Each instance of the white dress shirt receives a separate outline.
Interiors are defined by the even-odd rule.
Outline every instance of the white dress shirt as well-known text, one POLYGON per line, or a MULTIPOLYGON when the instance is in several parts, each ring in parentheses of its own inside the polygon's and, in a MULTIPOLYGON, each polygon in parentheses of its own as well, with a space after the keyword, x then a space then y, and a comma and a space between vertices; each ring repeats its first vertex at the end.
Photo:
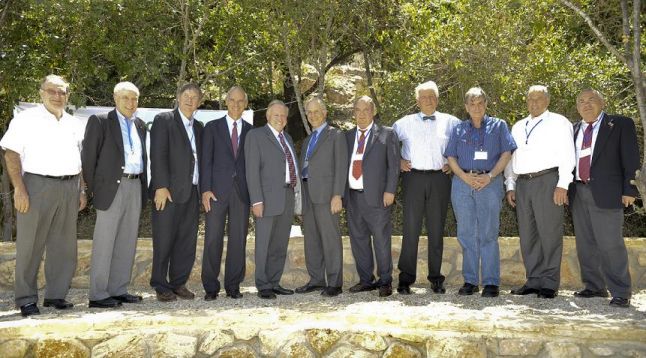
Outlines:
POLYGON ((584 133, 588 126, 592 125, 592 140, 590 149, 591 151, 590 156, 590 160, 592 160, 596 141, 600 126, 603 124, 603 119, 604 111, 597 118, 597 120, 592 124, 589 124, 582 120, 582 122, 579 127, 579 131, 577 135, 575 144, 576 156, 576 180, 580 180, 579 169, 578 165, 580 156, 584 133))
POLYGON ((194 118, 188 119, 182 112, 178 110, 191 145, 192 153, 194 157, 195 162, 192 183, 193 185, 197 185, 199 179, 198 164, 196 146, 195 132, 193 127, 195 119, 194 118))
MULTIPOLYGON (((291 154, 294 165, 295 170, 296 178, 299 178, 298 165, 297 167, 296 158, 294 152, 286 137, 285 138, 285 142, 291 154)), ((285 156, 285 183, 288 184, 292 181, 290 181, 290 177, 289 164, 287 159, 285 156)), ((282 145, 279 137, 278 137, 280 133, 275 130, 271 125, 267 125, 270 129, 281 147, 282 149, 282 145)))
POLYGON ((142 173, 144 169, 142 143, 138 131, 134 122, 135 117, 128 119, 116 109, 115 111, 117 114, 123 140, 124 154, 124 174, 138 174, 142 173))
POLYGON ((413 168, 420 170, 440 170, 447 163, 447 159, 443 155, 453 130, 461 121, 457 118, 449 114, 436 111, 431 116, 435 116, 435 120, 423 120, 422 117, 426 115, 420 112, 408 115, 395 122, 393 129, 402 143, 401 158, 410 161, 413 168))
POLYGON ((572 173, 575 165, 575 156, 573 144, 573 126, 565 116, 545 110, 540 116, 534 118, 529 116, 513 125, 511 133, 518 147, 513 153, 512 157, 504 171, 507 190, 515 190, 517 175, 533 173, 552 168, 558 168, 559 177, 557 187, 567 189, 573 177, 572 173))
POLYGON ((356 133, 352 153, 350 160, 349 173, 348 175, 349 185, 350 188, 356 190, 364 190, 363 179, 363 170, 361 176, 356 180, 352 174, 353 162, 357 160, 362 160, 366 150, 370 135, 372 135, 372 130, 374 123, 373 121, 369 126, 365 128, 364 150, 363 153, 358 154, 357 151, 359 141, 361 133, 358 127, 356 129, 356 133))
POLYGON ((23 172, 54 176, 75 175, 81 173, 81 158, 80 154, 84 132, 83 123, 77 118, 72 116, 65 111, 59 120, 42 105, 25 110, 16 115, 11 122, 7 131, 0 142, 1 147, 14 151, 20 155, 23 172))

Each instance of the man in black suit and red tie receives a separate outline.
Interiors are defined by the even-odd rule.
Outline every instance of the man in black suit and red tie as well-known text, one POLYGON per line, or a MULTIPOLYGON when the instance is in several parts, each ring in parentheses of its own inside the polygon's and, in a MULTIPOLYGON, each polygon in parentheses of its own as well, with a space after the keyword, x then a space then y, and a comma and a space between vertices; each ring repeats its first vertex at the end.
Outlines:
POLYGON ((637 188, 631 183, 639 166, 639 152, 634 122, 631 118, 615 115, 610 115, 604 112, 605 100, 599 91, 592 89, 585 89, 577 96, 577 109, 583 120, 574 125, 574 138, 577 163, 575 171, 575 181, 571 185, 569 192, 575 232, 577 251, 584 289, 574 293, 575 297, 608 297, 608 289, 612 297, 609 306, 626 307, 630 306, 631 288, 631 280, 629 272, 627 252, 622 232, 624 216, 623 208, 633 204, 638 193, 637 188))
POLYGON ((193 299, 195 295, 185 287, 195 260, 199 212, 198 169, 198 149, 201 145, 202 124, 193 117, 202 99, 202 92, 197 85, 188 83, 182 86, 177 93, 178 106, 175 110, 158 114, 155 118, 151 130, 151 145, 150 149, 151 173, 150 189, 155 205, 152 214, 153 254, 152 272, 150 284, 155 289, 158 300, 164 302, 176 300, 178 296, 183 299, 193 299))
POLYGON ((248 103, 247 93, 240 87, 234 86, 228 91, 226 99, 227 111, 226 116, 208 123, 204 129, 202 149, 200 160, 200 179, 201 201, 206 213, 205 220, 205 239, 202 266, 202 281, 205 292, 205 300, 209 301, 217 299, 220 288, 219 277, 223 247, 225 224, 228 232, 227 243, 227 255, 225 263, 224 288, 227 296, 235 299, 242 298, 239 287, 245 276, 246 257, 245 253, 249 211, 249 195, 246 182, 244 148, 245 137, 252 126, 241 118, 248 103))

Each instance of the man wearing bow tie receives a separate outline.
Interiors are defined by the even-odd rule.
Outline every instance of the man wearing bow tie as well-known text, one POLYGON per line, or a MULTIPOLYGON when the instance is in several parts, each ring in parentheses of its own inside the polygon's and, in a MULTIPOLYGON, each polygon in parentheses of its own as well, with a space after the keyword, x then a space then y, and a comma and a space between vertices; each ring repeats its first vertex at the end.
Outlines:
POLYGON ((585 89, 577 97, 577 109, 583 120, 574 125, 574 139, 576 154, 575 182, 570 185, 570 196, 578 257, 584 289, 574 293, 574 297, 608 297, 608 289, 612 297, 609 306, 620 307, 630 306, 631 286, 627 253, 622 231, 624 216, 623 208, 633 204, 638 193, 636 187, 631 183, 639 166, 639 152, 634 122, 631 118, 615 115, 610 115, 604 112, 605 100, 599 91, 592 89, 585 89))
POLYGON ((401 294, 411 294, 410 287, 416 280, 418 246, 423 220, 425 220, 428 237, 428 277, 433 293, 446 293, 443 284, 445 278, 441 273, 441 267, 443 251, 443 233, 451 190, 450 169, 443 154, 453 130, 460 122, 457 117, 436 111, 440 91, 434 81, 428 81, 417 86, 415 91, 417 104, 421 112, 408 115, 398 120, 392 127, 402 144, 400 167, 402 174, 403 216, 403 234, 401 252, 398 265, 400 271, 397 291, 401 294))

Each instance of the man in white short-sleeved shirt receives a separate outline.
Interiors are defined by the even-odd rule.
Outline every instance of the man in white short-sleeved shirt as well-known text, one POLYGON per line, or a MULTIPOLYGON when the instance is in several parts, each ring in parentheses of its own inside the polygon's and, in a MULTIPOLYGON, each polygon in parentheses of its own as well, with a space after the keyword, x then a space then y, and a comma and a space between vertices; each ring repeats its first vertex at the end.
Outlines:
POLYGON ((8 173, 14 188, 14 205, 17 211, 17 228, 15 282, 15 303, 24 317, 39 314, 37 277, 41 259, 46 249, 45 269, 46 283, 44 306, 59 309, 72 308, 72 304, 65 300, 76 268, 77 257, 76 234, 77 213, 85 207, 87 199, 80 183, 81 161, 80 152, 83 135, 83 127, 81 121, 66 113, 65 108, 69 95, 69 85, 61 76, 49 75, 41 82, 40 93, 43 104, 24 111, 15 116, 0 143, 5 152, 8 173))

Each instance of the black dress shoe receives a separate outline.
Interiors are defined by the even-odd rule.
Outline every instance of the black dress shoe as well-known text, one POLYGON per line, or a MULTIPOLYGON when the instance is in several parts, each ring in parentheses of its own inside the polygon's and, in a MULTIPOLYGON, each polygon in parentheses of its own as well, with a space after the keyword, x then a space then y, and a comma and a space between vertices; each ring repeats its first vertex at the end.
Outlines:
POLYGON ((260 290, 257 295, 258 295, 259 298, 264 299, 276 299, 276 294, 271 289, 267 289, 265 290, 260 290))
POLYGON ((48 307, 52 306, 56 309, 62 310, 63 309, 68 309, 73 307, 73 304, 69 302, 64 299, 44 299, 43 305, 44 307, 48 307))
POLYGON ((439 294, 443 294, 447 291, 446 290, 443 285, 443 280, 436 280, 431 282, 431 288, 434 293, 439 294))
POLYGON ((464 283, 464 285, 459 289, 458 294, 459 295, 472 295, 477 292, 479 291, 479 287, 476 285, 475 285, 468 283, 464 283))
POLYGON ((516 295, 520 295, 537 294, 541 291, 540 290, 536 288, 532 288, 525 285, 521 287, 516 289, 511 289, 511 294, 516 295))
POLYGON ((342 293, 342 288, 340 287, 326 287, 321 293, 322 296, 327 297, 333 297, 337 296, 342 293))
POLYGON ((602 298, 608 297, 608 292, 605 290, 599 291, 595 291, 587 289, 582 290, 574 292, 574 296, 576 297, 585 298, 600 297, 604 297, 602 298))
POLYGON ((379 297, 387 297, 392 295, 392 287, 389 283, 388 285, 383 285, 378 288, 379 293, 379 297))
POLYGON ((226 291, 226 296, 231 298, 234 299, 239 299, 243 297, 243 296, 239 290, 240 289, 236 289, 234 290, 226 291))
POLYGON ((273 292, 278 295, 292 295, 294 294, 294 290, 283 288, 283 287, 279 285, 273 288, 272 289, 273 292))
POLYGON ((142 301, 143 300, 142 296, 136 295, 132 295, 128 293, 125 294, 117 296, 112 296, 112 298, 120 302, 125 303, 138 303, 142 301))
POLYGON ((352 293, 356 293, 363 292, 372 291, 376 289, 376 285, 374 283, 366 284, 362 283, 358 283, 350 288, 349 291, 352 293))
POLYGON ((111 297, 110 297, 100 300, 90 300, 88 306, 91 308, 113 308, 118 307, 122 305, 121 301, 119 301, 111 297))
POLYGON ((610 302, 609 304, 610 306, 615 307, 628 308, 630 305, 630 299, 628 299, 620 297, 613 297, 610 302))
POLYGON ((498 297, 499 295, 499 287, 495 285, 485 285, 482 292, 481 296, 484 297, 498 297))
POLYGON ((539 298, 543 298, 552 299, 556 297, 557 296, 557 292, 556 291, 551 289, 541 288, 537 296, 539 298))
POLYGON ((409 285, 399 285, 397 289, 397 292, 402 295, 409 295, 411 294, 411 290, 409 285))
POLYGON ((325 286, 321 285, 312 285, 308 283, 306 285, 299 287, 295 289, 295 292, 299 294, 303 294, 312 292, 316 291, 320 291, 326 288, 325 286))
POLYGON ((216 300, 218 296, 218 292, 210 292, 205 294, 204 299, 206 301, 211 301, 216 300))
POLYGON ((26 317, 34 315, 39 315, 40 313, 36 303, 29 303, 22 306, 20 306, 21 316, 26 317))

